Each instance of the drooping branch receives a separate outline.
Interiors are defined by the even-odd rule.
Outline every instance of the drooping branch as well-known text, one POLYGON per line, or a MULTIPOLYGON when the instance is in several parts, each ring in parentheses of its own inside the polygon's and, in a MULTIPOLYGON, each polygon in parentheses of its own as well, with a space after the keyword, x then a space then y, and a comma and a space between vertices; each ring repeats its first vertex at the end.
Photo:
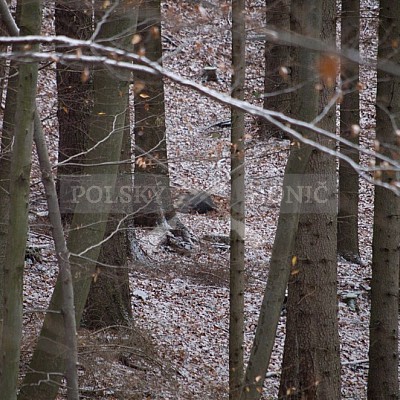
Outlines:
POLYGON ((0 13, 2 20, 10 34, 14 36, 19 36, 19 29, 9 9, 9 5, 7 4, 6 0, 0 0, 0 13))

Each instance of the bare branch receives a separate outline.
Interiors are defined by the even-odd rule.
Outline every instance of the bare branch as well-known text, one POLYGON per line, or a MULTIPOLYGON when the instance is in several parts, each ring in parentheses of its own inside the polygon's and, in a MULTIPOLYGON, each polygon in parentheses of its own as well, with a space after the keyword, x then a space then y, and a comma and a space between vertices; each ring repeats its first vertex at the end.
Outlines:
POLYGON ((10 34, 14 36, 18 36, 19 34, 19 29, 14 19, 11 14, 10 9, 9 11, 9 6, 6 1, 7 0, 0 0, 0 13, 3 23, 6 25, 8 30, 10 34))
MULTIPOLYGON (((304 137, 290 126, 297 126, 319 134, 356 150, 363 154, 386 162, 385 169, 400 172, 400 163, 386 156, 375 151, 363 148, 333 133, 320 128, 311 123, 301 121, 278 112, 262 108, 244 101, 234 99, 227 95, 206 87, 166 69, 144 57, 115 48, 88 41, 73 39, 63 36, 54 36, 50 37, 40 36, 26 36, 22 38, 14 37, 0 37, 0 44, 26 43, 31 44, 40 43, 60 45, 67 47, 94 50, 100 55, 65 54, 56 52, 41 53, 28 50, 23 53, 0 53, 0 58, 14 59, 30 61, 37 61, 50 60, 67 63, 75 62, 94 64, 101 64, 121 69, 145 72, 155 75, 159 74, 182 86, 187 87, 225 105, 234 107, 251 115, 265 118, 285 131, 298 141, 312 146, 333 156, 338 157, 347 162, 359 173, 361 177, 374 184, 385 187, 395 193, 400 195, 400 188, 396 185, 390 185, 374 179, 370 174, 377 169, 375 167, 363 166, 354 163, 350 158, 336 150, 330 149, 324 146, 304 137)), ((399 67, 397 73, 400 73, 399 67)), ((315 49, 319 49, 318 45, 315 49)))

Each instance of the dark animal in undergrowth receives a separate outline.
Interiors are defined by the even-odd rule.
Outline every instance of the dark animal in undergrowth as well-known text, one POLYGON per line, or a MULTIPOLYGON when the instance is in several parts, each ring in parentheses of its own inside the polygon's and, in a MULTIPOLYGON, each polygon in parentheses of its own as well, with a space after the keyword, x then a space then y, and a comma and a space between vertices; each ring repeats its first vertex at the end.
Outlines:
POLYGON ((195 213, 204 214, 211 211, 216 210, 216 206, 210 195, 206 191, 193 190, 188 193, 182 195, 178 197, 176 205, 179 212, 186 213, 195 213))

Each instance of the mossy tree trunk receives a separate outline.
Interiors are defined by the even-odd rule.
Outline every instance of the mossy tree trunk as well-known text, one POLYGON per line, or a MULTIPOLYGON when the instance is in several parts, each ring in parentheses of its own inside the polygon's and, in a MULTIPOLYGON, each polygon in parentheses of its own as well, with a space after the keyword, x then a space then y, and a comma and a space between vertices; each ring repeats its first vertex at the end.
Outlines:
MULTIPOLYGON (((8 71, 9 77, 6 82, 7 84, 5 106, 3 118, 3 125, 1 134, 0 161, 0 298, 3 299, 4 277, 5 256, 7 247, 7 240, 9 224, 10 187, 10 181, 12 146, 15 128, 15 117, 17 96, 18 82, 17 66, 16 62, 11 62, 8 71)), ((3 317, 3 301, 0 301, 0 342, 1 344, 3 317)), ((18 4, 16 17, 19 21, 20 9, 20 4, 18 4)), ((2 360, 0 356, 0 372, 2 360)))
MULTIPOLYGON (((18 65, 18 79, 15 118, 15 129, 10 172, 10 195, 9 224, 4 264, 4 291, 3 295, 4 307, 4 317, 1 347, 2 366, 0 382, 0 392, 3 397, 11 400, 16 399, 22 331, 22 313, 23 275, 28 225, 28 213, 32 146, 33 142, 33 127, 38 70, 37 62, 18 65)), ((41 23, 41 0, 21 0, 19 4, 20 10, 20 31, 22 35, 39 35, 41 23)))
POLYGON ((68 251, 62 223, 55 183, 53 177, 49 154, 38 113, 36 111, 34 125, 34 138, 40 166, 43 184, 45 188, 50 220, 59 270, 62 283, 62 312, 65 331, 65 345, 67 350, 66 365, 66 375, 68 400, 79 400, 79 394, 78 385, 77 338, 72 277, 68 251))
MULTIPOLYGON (((3 125, 1 141, 0 168, 0 298, 3 299, 4 277, 5 258, 7 247, 7 241, 9 226, 10 185, 11 159, 12 154, 11 145, 13 141, 15 125, 15 114, 17 97, 18 77, 16 68, 16 64, 12 62, 9 70, 12 75, 8 80, 6 100, 3 121, 3 125)), ((0 301, 0 342, 1 344, 3 314, 3 301, 0 301)), ((2 362, 0 358, 0 367, 2 362)))

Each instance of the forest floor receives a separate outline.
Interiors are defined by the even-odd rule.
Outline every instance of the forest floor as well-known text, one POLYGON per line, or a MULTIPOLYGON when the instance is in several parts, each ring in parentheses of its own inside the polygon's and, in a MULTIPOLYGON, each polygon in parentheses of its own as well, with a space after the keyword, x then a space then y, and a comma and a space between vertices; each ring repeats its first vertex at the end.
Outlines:
MULTIPOLYGON (((230 119, 230 109, 166 80, 166 108, 169 158, 172 187, 176 193, 192 189, 202 189, 212 194, 219 209, 205 215, 179 214, 180 221, 186 225, 198 240, 194 250, 187 254, 177 254, 158 246, 159 230, 138 230, 137 235, 152 264, 149 268, 130 264, 134 321, 133 327, 95 332, 80 329, 80 373, 83 398, 114 399, 183 399, 215 400, 228 398, 229 250, 206 239, 209 234, 229 236, 229 223, 230 129, 211 125, 230 119)), ((246 116, 246 232, 245 361, 249 355, 268 273, 268 267, 279 211, 280 189, 290 141, 258 136, 256 121, 246 116)), ((212 0, 199 7, 192 1, 168 1, 163 2, 164 22, 163 26, 164 66, 200 83, 204 66, 217 66, 219 81, 204 84, 228 94, 230 78, 230 7, 213 6, 222 2, 212 0)), ((338 259, 338 292, 342 371, 342 399, 365 400, 368 363, 369 284, 371 257, 372 186, 360 181, 360 240, 362 264, 353 264, 338 259), (353 310, 344 300, 347 293, 357 294, 356 306, 353 310)), ((57 268, 46 215, 46 207, 36 163, 32 173, 34 178, 30 230, 30 243, 42 246, 40 258, 27 263, 25 279, 23 360, 26 367, 44 314, 40 310, 47 306, 57 273, 57 268)), ((57 157, 57 132, 55 82, 54 74, 46 68, 41 73, 38 98, 53 162, 57 157)), ((259 95, 263 89, 264 42, 248 39, 246 51, 246 99, 255 104, 261 104, 259 95)), ((365 146, 370 145, 373 135, 375 78, 368 69, 364 69, 361 81, 365 84, 362 100, 361 128, 365 146)), ((263 399, 276 398, 285 336, 285 315, 281 315, 269 371, 277 374, 266 379, 263 399)), ((364 0, 361 55, 372 58, 376 50, 376 2, 364 0)), ((256 34, 265 22, 265 1, 252 0, 248 2, 248 37, 256 34)), ((45 27, 51 32, 53 24, 52 12, 45 13, 45 27)))

